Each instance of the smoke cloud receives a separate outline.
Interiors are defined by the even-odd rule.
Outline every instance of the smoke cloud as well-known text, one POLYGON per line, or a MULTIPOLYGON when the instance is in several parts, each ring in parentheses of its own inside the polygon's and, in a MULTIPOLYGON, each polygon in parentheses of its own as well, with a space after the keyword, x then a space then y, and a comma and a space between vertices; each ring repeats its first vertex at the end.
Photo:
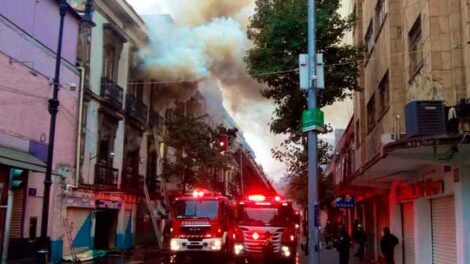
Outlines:
POLYGON ((172 10, 175 20, 167 15, 144 16, 144 20, 148 26, 150 34, 150 45, 141 54, 144 63, 142 73, 146 79, 154 79, 166 84, 158 88, 158 97, 166 97, 158 99, 161 103, 157 105, 158 111, 167 108, 174 101, 187 99, 199 89, 208 83, 203 81, 210 77, 217 80, 217 86, 209 85, 210 88, 220 89, 228 107, 233 111, 238 111, 245 104, 264 100, 260 94, 261 85, 249 77, 247 73, 244 58, 248 49, 251 45, 247 37, 245 28, 248 22, 249 13, 253 8, 252 0, 229 1, 209 0, 200 0, 196 5, 187 5, 187 1, 180 0, 167 3, 169 7, 174 7, 172 10))

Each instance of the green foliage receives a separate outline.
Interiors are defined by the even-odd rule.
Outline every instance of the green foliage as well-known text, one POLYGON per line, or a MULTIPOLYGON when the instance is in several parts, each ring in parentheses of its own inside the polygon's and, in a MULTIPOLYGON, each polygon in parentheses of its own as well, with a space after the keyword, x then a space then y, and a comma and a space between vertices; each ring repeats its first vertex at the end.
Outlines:
MULTIPOLYGON (((306 186, 306 168, 307 164, 303 134, 301 132, 301 113, 307 106, 305 93, 299 89, 298 65, 298 54, 307 53, 307 0, 257 0, 255 12, 248 30, 248 35, 254 45, 245 58, 249 73, 258 81, 268 86, 262 92, 263 96, 274 101, 276 105, 275 114, 271 121, 271 132, 278 134, 285 134, 289 137, 280 148, 273 150, 274 156, 287 164, 291 182, 290 191, 297 196, 301 192, 307 194, 301 188, 306 186), (267 72, 281 72, 276 74, 262 74, 267 72)), ((342 43, 345 32, 350 29, 354 21, 353 17, 344 19, 337 12, 340 6, 340 0, 317 0, 317 51, 324 53, 326 89, 318 94, 318 105, 322 107, 344 99, 354 90, 358 89, 357 77, 358 69, 358 63, 361 53, 359 49, 342 43)), ((324 164, 328 158, 328 152, 321 149, 328 149, 323 142, 319 142, 319 163, 324 164)), ((301 201, 305 199, 298 196, 301 201)))
POLYGON ((224 128, 220 126, 216 128, 213 128, 199 118, 187 117, 178 114, 173 121, 167 123, 167 135, 164 141, 167 145, 176 149, 177 157, 172 161, 165 159, 162 174, 164 178, 176 177, 182 178, 184 173, 185 182, 189 184, 203 184, 206 186, 211 186, 214 170, 227 170, 230 162, 229 156, 221 154, 216 144, 217 136, 224 132, 224 128))

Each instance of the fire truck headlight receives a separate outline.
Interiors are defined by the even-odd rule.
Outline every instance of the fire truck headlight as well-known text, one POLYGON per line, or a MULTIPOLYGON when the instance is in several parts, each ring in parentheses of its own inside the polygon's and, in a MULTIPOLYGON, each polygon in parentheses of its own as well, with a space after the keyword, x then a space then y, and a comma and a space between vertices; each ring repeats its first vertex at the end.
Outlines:
POLYGON ((234 249, 234 250, 235 255, 240 255, 242 252, 244 248, 244 246, 240 244, 235 244, 234 249))
POLYGON ((286 257, 290 257, 291 255, 290 248, 287 246, 282 246, 281 248, 282 254, 286 257))
POLYGON ((215 239, 212 244, 211 249, 214 250, 221 250, 222 246, 222 242, 221 239, 215 239))
POLYGON ((172 251, 176 251, 180 250, 181 247, 178 241, 179 240, 174 239, 171 239, 170 244, 170 248, 172 251))

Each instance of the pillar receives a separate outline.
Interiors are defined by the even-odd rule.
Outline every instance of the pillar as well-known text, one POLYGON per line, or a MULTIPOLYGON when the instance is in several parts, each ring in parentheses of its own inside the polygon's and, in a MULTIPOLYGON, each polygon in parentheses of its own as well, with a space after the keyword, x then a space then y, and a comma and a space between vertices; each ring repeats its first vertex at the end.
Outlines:
POLYGON ((457 251, 457 263, 460 264, 470 263, 470 194, 470 166, 463 164, 459 167, 459 171, 456 171, 456 176, 458 176, 458 182, 456 183, 455 190, 456 227, 457 251))

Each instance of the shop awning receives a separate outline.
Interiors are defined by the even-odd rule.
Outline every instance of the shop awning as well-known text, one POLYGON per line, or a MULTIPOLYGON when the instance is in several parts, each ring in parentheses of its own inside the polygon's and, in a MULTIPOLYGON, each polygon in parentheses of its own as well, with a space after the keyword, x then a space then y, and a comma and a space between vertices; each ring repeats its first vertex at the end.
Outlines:
POLYGON ((362 168, 362 171, 355 176, 352 182, 353 185, 368 186, 387 186, 391 181, 399 179, 406 180, 414 179, 417 175, 417 171, 429 165, 447 165, 454 166, 458 165, 457 160, 464 155, 470 155, 470 136, 464 135, 457 135, 455 136, 442 136, 405 139, 390 143, 384 146, 381 151, 362 168))
POLYGON ((15 150, 3 147, 0 147, 0 163, 12 167, 28 170, 40 172, 46 172, 46 163, 45 163, 32 155, 28 153, 15 150))

